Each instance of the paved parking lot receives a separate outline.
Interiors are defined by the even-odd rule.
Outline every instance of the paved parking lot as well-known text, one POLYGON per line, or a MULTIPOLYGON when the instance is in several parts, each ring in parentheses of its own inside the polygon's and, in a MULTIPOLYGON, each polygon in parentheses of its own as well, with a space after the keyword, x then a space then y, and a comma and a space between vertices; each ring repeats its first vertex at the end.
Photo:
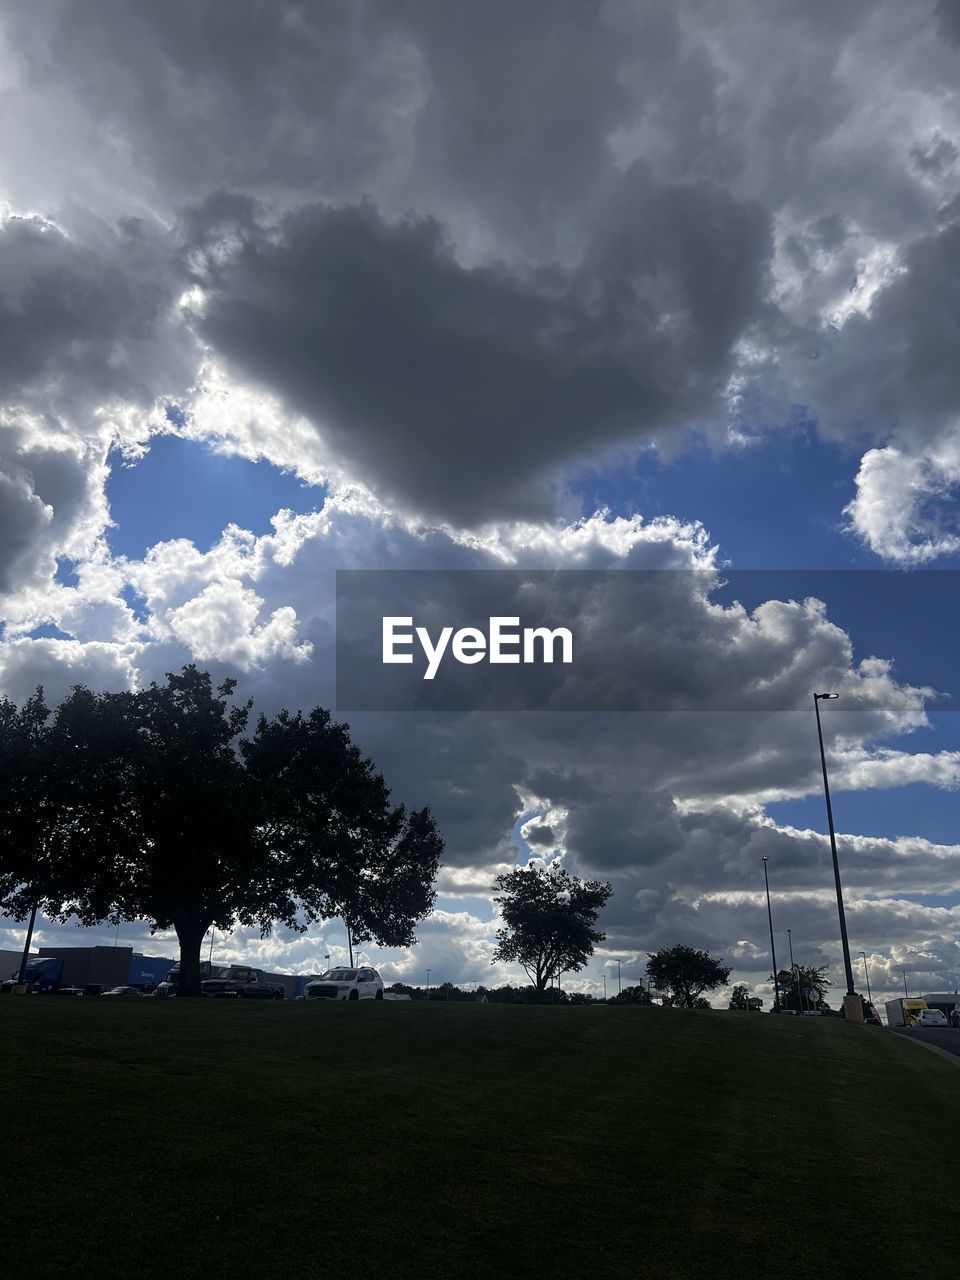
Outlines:
POLYGON ((898 1034, 934 1045, 960 1058, 960 1028, 911 1028, 891 1028, 898 1034))

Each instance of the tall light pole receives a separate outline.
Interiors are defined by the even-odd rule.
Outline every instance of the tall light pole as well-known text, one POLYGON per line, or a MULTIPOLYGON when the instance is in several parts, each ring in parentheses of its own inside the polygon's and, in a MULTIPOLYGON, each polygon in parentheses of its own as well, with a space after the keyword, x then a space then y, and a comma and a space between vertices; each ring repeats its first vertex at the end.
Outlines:
POLYGON ((605 973, 603 973, 602 976, 604 992, 604 1000, 606 1003, 607 997, 607 978, 605 973))
POLYGON ((792 947, 792 931, 788 928, 787 930, 791 969, 794 975, 797 994, 798 1008, 798 1013, 803 1013, 799 971, 795 965, 792 947))
POLYGON ((38 908, 35 902, 32 907, 31 913, 26 935, 25 942, 17 977, 17 986, 22 988, 25 983, 26 970, 29 962, 30 952, 38 908))
POLYGON ((427 999, 431 998, 430 997, 430 977, 432 970, 428 968, 426 971, 426 979, 427 999))
POLYGON ((765 854, 762 859, 765 880, 768 915, 774 987, 774 1011, 778 1013, 780 1009, 779 998, 779 987, 777 979, 777 965, 775 949, 768 875, 768 858, 765 854))
POLYGON ((618 994, 622 994, 621 967, 621 960, 617 957, 616 962, 618 966, 618 994))
POLYGON ((861 950, 860 953, 863 963, 868 996, 868 1001, 872 1006, 872 996, 871 992, 867 962, 865 952, 861 950))
POLYGON ((848 997, 855 994, 844 908, 835 834, 819 708, 819 700, 835 700, 840 696, 835 693, 814 693, 814 699, 826 805, 835 881, 844 965, 848 997))
POLYGON ((905 998, 909 998, 908 993, 906 975, 905 969, 902 969, 902 975, 904 988, 905 998))

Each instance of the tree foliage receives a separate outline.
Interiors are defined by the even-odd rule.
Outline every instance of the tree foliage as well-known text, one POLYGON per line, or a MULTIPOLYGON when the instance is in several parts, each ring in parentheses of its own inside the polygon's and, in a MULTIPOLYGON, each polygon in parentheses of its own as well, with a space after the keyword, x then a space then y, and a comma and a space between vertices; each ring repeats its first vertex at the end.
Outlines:
POLYGON ((532 863, 527 867, 499 876, 494 884, 499 896, 495 896, 504 924, 498 931, 493 961, 519 962, 530 980, 538 997, 542 997, 549 983, 559 974, 580 971, 606 935, 595 928, 597 917, 612 893, 611 885, 597 881, 583 881, 556 867, 546 869, 532 863))
POLYGON ((736 984, 733 988, 731 992, 729 1004, 729 1009, 734 1010, 743 1010, 745 1011, 749 1009, 748 1001, 749 997, 748 992, 748 987, 744 984, 736 984))
POLYGON ((207 930, 256 925, 265 937, 277 923, 303 931, 311 921, 342 915, 356 940, 402 947, 412 942, 414 926, 431 908, 443 844, 429 813, 391 805, 384 780, 325 709, 260 719, 251 738, 244 738, 251 704, 230 705, 236 682, 228 679, 214 690, 209 674, 192 666, 140 691, 96 694, 77 686, 51 719, 40 694, 19 710, 0 703, 0 766, 4 771, 0 808, 0 908, 22 919, 34 904, 58 920, 75 914, 84 925, 110 920, 148 919, 158 929, 175 928, 180 944, 180 994, 198 993, 200 944, 207 930))
POLYGON ((641 984, 625 987, 609 1000, 608 1003, 619 1004, 628 1004, 651 1005, 652 1000, 648 989, 641 984))
POLYGON ((697 1003, 705 992, 711 991, 726 984, 733 970, 707 952, 682 945, 678 945, 650 955, 647 966, 647 972, 651 985, 662 990, 670 990, 672 1005, 685 1008, 710 1007, 705 1000, 703 1005, 697 1003))
POLYGON ((788 986, 780 986, 780 999, 781 1007, 788 1010, 822 1010, 825 1006, 825 998, 827 990, 832 984, 827 974, 827 966, 815 967, 808 967, 797 964, 792 967, 793 979, 788 986), (809 989, 810 995, 804 994, 805 989, 809 989), (798 997, 798 985, 801 992, 798 997))

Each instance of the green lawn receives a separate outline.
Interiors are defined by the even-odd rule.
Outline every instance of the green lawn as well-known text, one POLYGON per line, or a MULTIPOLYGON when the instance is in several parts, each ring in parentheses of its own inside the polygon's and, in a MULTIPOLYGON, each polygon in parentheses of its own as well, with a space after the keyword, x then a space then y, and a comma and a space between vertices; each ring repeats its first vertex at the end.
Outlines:
POLYGON ((560 1008, 436 1003, 327 1005, 3 997, 0 1001, 4 1217, 0 1271, 5 1278, 322 1277, 326 1280, 429 1280, 433 1277, 708 1277, 953 1276, 957 1271, 955 1240, 921 1258, 913 1241, 956 1216, 960 1169, 960 1074, 955 1067, 885 1031, 823 1020, 623 1007, 560 1008))

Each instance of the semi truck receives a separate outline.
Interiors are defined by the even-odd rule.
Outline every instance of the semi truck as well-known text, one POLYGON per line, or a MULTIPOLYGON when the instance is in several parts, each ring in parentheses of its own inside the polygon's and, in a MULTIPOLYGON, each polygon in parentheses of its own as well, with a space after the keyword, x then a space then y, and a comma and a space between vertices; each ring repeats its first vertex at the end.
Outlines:
MULTIPOLYGON (((42 957, 29 960, 24 972, 24 984, 29 993, 51 993, 59 990, 63 971, 63 959, 58 957, 42 957)), ((2 985, 2 990, 11 991, 18 981, 19 967, 2 985)))
POLYGON ((917 1011, 928 1008, 925 1000, 921 998, 906 998, 902 997, 885 1002, 888 1027, 897 1027, 914 1026, 917 1022, 916 1015, 917 1011))

